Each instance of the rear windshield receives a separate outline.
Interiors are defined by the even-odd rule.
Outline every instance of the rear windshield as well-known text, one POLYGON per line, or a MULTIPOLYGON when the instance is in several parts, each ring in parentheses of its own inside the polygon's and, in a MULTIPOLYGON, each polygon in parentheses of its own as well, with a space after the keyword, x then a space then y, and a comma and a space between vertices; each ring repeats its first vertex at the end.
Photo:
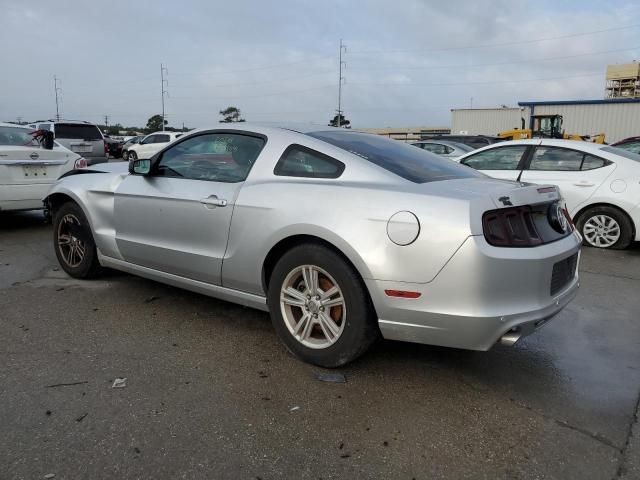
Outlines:
POLYGON ((32 130, 26 128, 12 127, 0 126, 0 145, 21 146, 39 146, 38 141, 33 138, 31 134, 32 130))
POLYGON ((632 152, 633 151, 626 150, 622 148, 610 146, 608 146, 601 149, 603 151, 615 154, 626 158, 635 161, 640 162, 640 154, 632 152))
POLYGON ((55 124, 55 137, 63 139, 75 139, 91 141, 96 140, 102 140, 103 138, 99 130, 95 125, 75 124, 59 124, 55 124))
POLYGON ((379 136, 355 132, 341 131, 321 131, 309 133, 308 135, 331 144, 367 160, 407 180, 417 183, 463 178, 482 177, 482 174, 472 169, 413 146, 396 140, 392 140, 379 136))

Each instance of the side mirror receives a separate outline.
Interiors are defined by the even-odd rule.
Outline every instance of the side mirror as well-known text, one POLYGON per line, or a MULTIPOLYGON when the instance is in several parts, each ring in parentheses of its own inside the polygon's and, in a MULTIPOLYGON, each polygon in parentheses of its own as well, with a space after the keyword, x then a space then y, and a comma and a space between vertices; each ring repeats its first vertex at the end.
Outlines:
POLYGON ((150 171, 151 165, 151 161, 148 159, 139 159, 129 163, 129 173, 136 175, 148 175, 150 171))
POLYGON ((42 148, 49 150, 52 150, 54 146, 54 135, 52 131, 44 131, 41 141, 42 148))

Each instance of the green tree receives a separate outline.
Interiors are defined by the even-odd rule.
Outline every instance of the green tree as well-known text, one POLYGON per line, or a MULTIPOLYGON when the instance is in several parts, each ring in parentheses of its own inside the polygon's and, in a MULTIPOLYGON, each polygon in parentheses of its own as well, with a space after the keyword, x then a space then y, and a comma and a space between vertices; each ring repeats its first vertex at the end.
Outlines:
MULTIPOLYGON (((154 115, 148 119, 146 127, 146 130, 151 133, 152 132, 162 130, 163 124, 163 120, 161 115, 157 114, 158 115, 154 115)), ((165 125, 169 124, 168 123, 165 119, 164 124, 165 125)))
POLYGON ((336 114, 333 119, 331 119, 328 125, 328 126, 337 127, 339 126, 343 128, 351 128, 350 121, 346 119, 344 115, 342 114, 338 115, 336 114), (338 119, 339 121, 340 119, 339 124, 338 123, 338 119))
POLYGON ((219 112, 224 118, 219 122, 222 123, 245 122, 245 119, 241 118, 241 113, 238 107, 230 106, 225 109, 219 112))

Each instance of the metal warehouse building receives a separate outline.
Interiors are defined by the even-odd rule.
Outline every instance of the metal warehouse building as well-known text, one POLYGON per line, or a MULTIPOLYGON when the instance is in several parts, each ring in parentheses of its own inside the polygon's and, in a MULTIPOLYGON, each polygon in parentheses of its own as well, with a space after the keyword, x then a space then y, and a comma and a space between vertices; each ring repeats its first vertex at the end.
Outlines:
POLYGON ((524 117, 526 129, 531 127, 530 120, 531 115, 550 114, 559 114, 563 116, 564 130, 568 133, 575 133, 585 135, 605 133, 607 143, 612 143, 627 137, 640 135, 640 99, 618 98, 603 100, 548 101, 528 102, 518 102, 519 108, 465 109, 452 109, 451 134, 494 135, 501 131, 509 130, 520 126, 524 117))

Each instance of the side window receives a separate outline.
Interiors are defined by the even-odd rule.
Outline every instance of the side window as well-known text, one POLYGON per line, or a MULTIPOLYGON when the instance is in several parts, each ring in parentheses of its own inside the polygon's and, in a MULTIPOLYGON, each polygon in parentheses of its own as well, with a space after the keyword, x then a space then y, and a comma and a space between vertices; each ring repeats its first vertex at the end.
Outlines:
POLYGON ((590 170, 600 168, 605 166, 611 163, 604 159, 587 154, 585 153, 583 162, 580 170, 590 170))
POLYGON ((39 127, 40 130, 44 130, 49 131, 51 130, 50 124, 40 124, 39 127))
POLYGON ((155 168, 154 175, 159 176, 230 183, 244 181, 266 142, 264 138, 232 133, 208 133, 189 138, 170 147, 163 154, 155 168))
POLYGON ((156 135, 151 135, 149 136, 144 138, 140 143, 147 144, 157 143, 155 141, 156 135))
POLYGON ((170 140, 170 136, 165 134, 157 134, 156 136, 155 134, 155 139, 154 143, 168 143, 170 140))
POLYGON ((461 163, 478 170, 517 170, 519 164, 522 157, 526 150, 527 145, 512 146, 499 147, 477 153, 465 159, 461 163))
POLYGON ((578 171, 580 170, 584 154, 583 152, 562 148, 550 147, 543 147, 537 147, 532 158, 529 169, 532 170, 555 171, 578 171))
POLYGON ((440 155, 450 153, 448 152, 448 148, 444 145, 440 144, 434 144, 425 144, 424 146, 425 150, 427 150, 435 154, 439 154, 440 155))
POLYGON ((640 141, 633 141, 631 142, 625 143, 620 145, 616 145, 616 148, 625 149, 623 150, 631 151, 629 152, 640 154, 640 141))
POLYGON ((298 145, 292 145, 287 148, 274 168, 274 174, 280 176, 304 177, 315 178, 338 178, 344 170, 345 166, 342 162, 314 150, 298 145))

